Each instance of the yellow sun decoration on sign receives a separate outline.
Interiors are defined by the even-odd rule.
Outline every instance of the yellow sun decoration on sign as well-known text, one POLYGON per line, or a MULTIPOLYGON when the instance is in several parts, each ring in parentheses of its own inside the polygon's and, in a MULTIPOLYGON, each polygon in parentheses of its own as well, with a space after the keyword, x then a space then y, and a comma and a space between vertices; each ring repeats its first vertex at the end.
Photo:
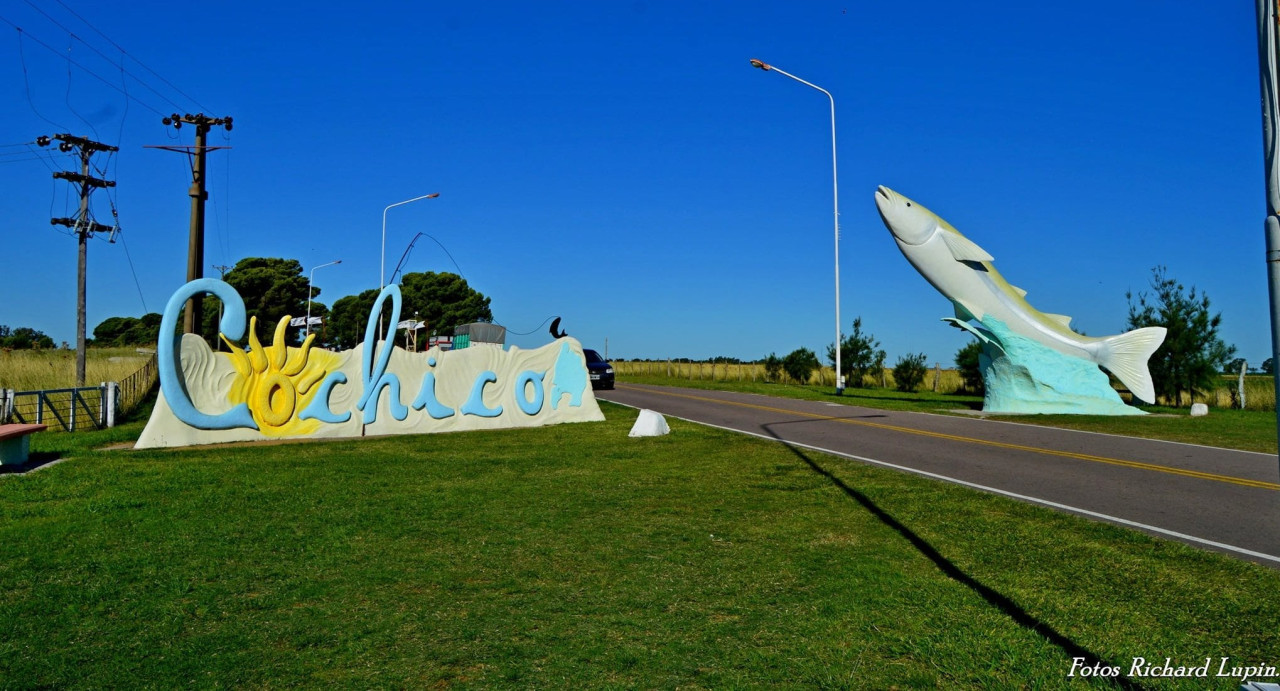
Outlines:
POLYGON ((309 334, 300 347, 288 347, 284 340, 290 317, 285 315, 278 323, 271 346, 263 347, 257 336, 256 317, 251 318, 249 332, 249 349, 243 350, 233 344, 224 335, 218 334, 230 348, 229 359, 238 374, 227 397, 232 404, 246 403, 262 433, 269 436, 306 435, 316 431, 321 423, 317 419, 299 420, 298 415, 314 398, 318 390, 317 385, 338 362, 339 358, 331 352, 310 347, 317 334, 309 334))

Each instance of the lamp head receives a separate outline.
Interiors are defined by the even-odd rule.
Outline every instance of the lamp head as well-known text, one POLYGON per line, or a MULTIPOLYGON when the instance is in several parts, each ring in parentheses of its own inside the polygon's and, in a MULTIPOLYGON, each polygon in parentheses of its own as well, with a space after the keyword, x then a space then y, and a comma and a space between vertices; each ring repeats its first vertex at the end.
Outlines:
POLYGON ((758 59, 751 59, 750 64, 754 67, 767 71, 771 69, 771 66, 758 59))

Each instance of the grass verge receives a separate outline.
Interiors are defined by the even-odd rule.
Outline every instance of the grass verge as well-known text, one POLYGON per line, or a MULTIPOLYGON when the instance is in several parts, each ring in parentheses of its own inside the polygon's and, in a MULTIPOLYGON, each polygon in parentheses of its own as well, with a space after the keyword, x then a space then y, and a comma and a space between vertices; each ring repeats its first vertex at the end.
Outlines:
MULTIPOLYGON (((1278 453, 1276 411, 1213 409, 1208 416, 1191 418, 1187 409, 1152 406, 1140 406, 1153 415, 1142 416, 1050 415, 988 416, 989 419, 1040 425, 1270 453, 1278 453)), ((675 379, 666 377, 637 375, 627 377, 619 382, 672 386, 697 389, 733 391, 807 400, 819 400, 880 409, 947 414, 981 410, 983 399, 979 396, 925 392, 909 393, 877 388, 845 389, 843 396, 836 397, 831 387, 771 383, 675 379)))
POLYGON ((675 420, 666 438, 628 439, 635 411, 602 403, 609 421, 525 430, 378 438, 335 442, 138 451, 95 451, 95 433, 35 436, 37 453, 66 453, 74 459, 28 475, 0 477, 0 685, 8 687, 233 686, 718 687, 780 685, 849 688, 1063 688, 1068 686, 1202 688, 1203 680, 1068 679, 1075 656, 1129 669, 1134 657, 1197 665, 1210 656, 1244 664, 1274 663, 1280 644, 1280 572, 990 495, 675 420))

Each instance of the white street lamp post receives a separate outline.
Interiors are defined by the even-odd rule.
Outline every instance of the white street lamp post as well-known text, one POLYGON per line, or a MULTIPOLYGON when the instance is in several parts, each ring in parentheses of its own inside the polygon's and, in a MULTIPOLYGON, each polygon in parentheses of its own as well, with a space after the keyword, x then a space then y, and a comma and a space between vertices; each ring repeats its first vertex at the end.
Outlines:
POLYGON ((387 212, 391 208, 424 199, 436 198, 440 195, 438 192, 417 197, 407 200, 389 205, 385 208, 382 217, 382 241, 380 273, 379 291, 385 286, 385 258, 386 236, 386 218, 387 212))
POLYGON ((831 114, 834 221, 835 253, 835 306, 836 340, 835 350, 836 356, 835 370, 836 380, 836 395, 842 395, 844 388, 844 382, 841 365, 841 355, 842 337, 840 315, 839 245, 838 183, 836 161, 835 113, 834 98, 827 90, 757 59, 750 59, 751 65, 766 71, 772 70, 821 92, 829 98, 831 114))
POLYGON ((311 309, 312 285, 315 271, 319 268, 326 267, 332 265, 340 264, 342 260, 335 260, 335 261, 320 265, 312 268, 309 275, 307 308, 306 327, 305 335, 309 336, 310 319, 311 309))

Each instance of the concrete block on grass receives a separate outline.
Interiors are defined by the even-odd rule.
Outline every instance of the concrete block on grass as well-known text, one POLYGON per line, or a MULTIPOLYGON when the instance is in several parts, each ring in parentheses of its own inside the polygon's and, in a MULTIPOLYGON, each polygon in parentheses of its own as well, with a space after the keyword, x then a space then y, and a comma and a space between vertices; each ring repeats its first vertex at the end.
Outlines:
POLYGON ((647 409, 642 409, 634 425, 629 433, 629 437, 646 437, 666 435, 671 431, 663 415, 647 409))

